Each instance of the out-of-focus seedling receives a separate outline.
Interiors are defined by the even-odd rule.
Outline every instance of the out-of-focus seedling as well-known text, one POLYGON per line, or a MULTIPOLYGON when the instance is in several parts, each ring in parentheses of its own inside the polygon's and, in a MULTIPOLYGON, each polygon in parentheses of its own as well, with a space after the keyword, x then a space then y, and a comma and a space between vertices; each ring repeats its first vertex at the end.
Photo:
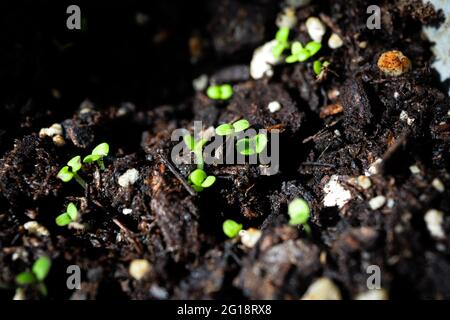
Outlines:
POLYGON ((313 70, 315 74, 316 74, 319 79, 321 74, 330 64, 330 62, 329 61, 325 61, 315 60, 313 64, 313 70))
POLYGON ((107 156, 109 152, 109 144, 105 142, 104 142, 95 147, 90 155, 86 156, 83 160, 83 163, 88 163, 97 162, 102 171, 103 170, 105 169, 103 158, 107 156))
POLYGON ((32 285, 36 285, 41 294, 45 296, 47 295, 47 288, 44 282, 43 282, 47 276, 50 270, 51 266, 51 261, 48 257, 42 256, 36 260, 33 264, 31 271, 26 271, 21 273, 16 276, 16 283, 21 286, 32 285))
POLYGON ((59 215, 55 220, 57 225, 60 226, 65 226, 77 220, 78 215, 78 211, 74 203, 69 203, 65 212, 59 215))
POLYGON ((210 99, 217 100, 228 100, 233 94, 233 89, 231 85, 229 84, 225 84, 221 85, 214 85, 210 86, 207 90, 207 95, 210 99))
POLYGON ((82 166, 81 161, 81 157, 79 156, 74 156, 67 164, 67 166, 65 166, 58 172, 57 177, 58 178, 62 180, 64 182, 68 182, 74 179, 85 189, 86 189, 86 182, 79 176, 77 172, 81 169, 82 166))
POLYGON ((282 54, 285 49, 289 48, 289 43, 288 41, 290 29, 286 27, 281 27, 277 32, 275 37, 276 43, 276 44, 272 50, 273 55, 275 58, 279 58, 282 54))
POLYGON ((321 48, 321 44, 318 42, 312 41, 307 43, 305 47, 298 41, 297 41, 292 44, 291 49, 291 55, 286 58, 286 63, 304 62, 305 61, 316 54, 321 48))

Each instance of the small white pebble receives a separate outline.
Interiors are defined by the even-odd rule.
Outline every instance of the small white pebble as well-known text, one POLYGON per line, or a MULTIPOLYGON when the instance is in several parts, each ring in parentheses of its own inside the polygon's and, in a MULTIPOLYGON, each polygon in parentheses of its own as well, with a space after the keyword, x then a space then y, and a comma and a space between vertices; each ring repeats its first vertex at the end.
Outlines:
POLYGON ((271 113, 274 113, 280 110, 281 108, 281 104, 277 101, 273 101, 268 104, 268 108, 271 113))
POLYGON ((57 123, 54 124, 48 128, 42 128, 39 133, 39 136, 42 138, 46 136, 52 137, 56 135, 62 135, 63 131, 61 124, 57 123))
POLYGON ((445 233, 442 226, 444 218, 443 217, 443 212, 435 209, 431 209, 426 212, 426 213, 424 217, 427 227, 431 235, 436 238, 441 239, 445 238, 445 233))
POLYGON ((386 290, 381 288, 381 289, 368 290, 368 291, 360 293, 355 297, 355 300, 388 300, 388 294, 386 290))
POLYGON ((332 49, 336 49, 342 46, 344 43, 340 36, 335 33, 333 33, 330 37, 328 41, 328 46, 332 49))
POLYGON ((137 280, 140 280, 150 273, 151 269, 151 265, 150 264, 147 260, 143 259, 136 259, 131 261, 129 268, 129 273, 131 276, 137 280))
POLYGON ((322 277, 314 281, 308 288, 306 292, 302 297, 301 300, 343 300, 339 289, 329 278, 322 277))
POLYGON ((418 166, 417 165, 413 165, 409 167, 410 172, 413 174, 420 174, 421 172, 418 166))
POLYGON ((441 193, 445 191, 445 187, 441 180, 437 178, 435 178, 434 180, 433 178, 432 185, 437 191, 441 193))
POLYGON ((260 238, 262 234, 263 233, 259 230, 254 228, 250 228, 247 230, 241 230, 239 233, 240 238, 243 245, 249 248, 253 248, 260 238))
POLYGON ((368 176, 360 175, 362 176, 358 176, 357 181, 358 185, 365 190, 369 189, 370 188, 372 184, 370 178, 366 177, 368 176))
POLYGON ((297 24, 297 19, 295 11, 292 7, 286 7, 283 11, 279 13, 276 20, 276 24, 278 28, 282 28, 285 27, 291 29, 297 24))
POLYGON ((325 195, 323 201, 323 205, 326 207, 332 207, 337 206, 341 209, 352 197, 350 191, 346 189, 339 183, 337 175, 333 175, 325 186, 324 185, 323 191, 325 195))
POLYGON ((23 225, 26 230, 32 234, 39 236, 45 237, 50 235, 48 229, 38 223, 39 222, 34 221, 31 221, 27 222, 23 225))
POLYGON ((382 163, 383 162, 382 159, 378 158, 371 164, 365 173, 366 176, 370 176, 373 175, 378 174, 379 170, 379 167, 382 163))
POLYGON ((118 182, 121 187, 125 188, 131 185, 132 185, 138 180, 139 176, 139 171, 134 168, 130 169, 128 169, 125 173, 118 178, 118 182))
POLYGON ((386 206, 391 209, 395 206, 395 200, 391 198, 387 199, 387 201, 386 206))
POLYGON ((334 130, 334 135, 338 137, 341 137, 341 134, 339 130, 337 129, 334 130))
POLYGON ((200 92, 205 90, 208 84, 208 76, 205 74, 203 74, 201 75, 192 81, 192 84, 195 91, 200 92))
POLYGON ((282 61, 280 56, 279 58, 274 57, 272 50, 277 44, 277 40, 272 40, 259 47, 254 51, 252 59, 250 63, 250 74, 253 79, 260 79, 265 76, 269 77, 269 78, 273 76, 273 65, 279 64, 282 61))
POLYGON ((450 111, 449 109, 447 114, 448 114, 449 117, 450 115, 450 111))
POLYGON ((399 94, 397 91, 393 93, 395 94, 393 95, 394 97, 394 99, 398 99, 400 95, 399 94))
POLYGON ((408 125, 410 125, 416 120, 413 118, 409 117, 409 116, 406 111, 402 110, 400 114, 400 120, 406 122, 407 122, 408 125))
POLYGON ((13 300, 17 300, 21 301, 22 300, 26 300, 25 292, 24 288, 17 288, 15 292, 15 296, 14 294, 13 300))
POLYGON ((386 198, 384 196, 380 195, 373 198, 369 201, 369 205, 372 210, 376 210, 381 208, 382 207, 383 207, 386 202, 386 198))
POLYGON ((60 147, 64 146, 66 142, 65 141, 62 135, 56 135, 52 137, 52 140, 54 144, 58 147, 60 147))
POLYGON ((85 225, 81 223, 74 221, 72 222, 70 222, 68 226, 68 229, 75 230, 80 230, 80 231, 85 229, 85 225))
POLYGON ((122 211, 122 212, 124 215, 128 215, 132 213, 132 209, 126 208, 125 207, 122 211))
POLYGON ((326 31, 325 25, 322 22, 319 18, 315 17, 309 17, 306 21, 306 26, 308 33, 312 40, 320 43, 326 31))

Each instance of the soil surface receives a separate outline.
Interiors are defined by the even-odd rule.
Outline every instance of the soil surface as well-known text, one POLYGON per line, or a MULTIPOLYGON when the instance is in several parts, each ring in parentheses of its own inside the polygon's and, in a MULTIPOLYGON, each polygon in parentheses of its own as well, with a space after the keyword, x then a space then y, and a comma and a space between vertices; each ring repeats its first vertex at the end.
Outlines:
POLYGON ((439 24, 441 15, 419 1, 378 1, 382 11, 382 29, 369 30, 366 26, 368 1, 316 1, 295 10, 297 22, 291 31, 290 40, 310 41, 304 22, 311 16, 319 17, 327 27, 320 55, 331 63, 318 80, 312 69, 312 59, 302 63, 276 65, 272 78, 252 79, 248 70, 254 50, 275 37, 277 15, 285 5, 274 0, 171 1, 148 1, 146 5, 126 2, 103 5, 81 0, 83 30, 70 32, 65 26, 67 4, 29 1, 2 2, 0 13, 2 44, 0 51, 1 89, 0 98, 0 298, 11 299, 16 292, 15 275, 30 269, 37 257, 50 256, 53 265, 46 280, 49 294, 45 297, 31 284, 18 292, 27 299, 232 299, 300 299, 315 280, 325 276, 337 286, 343 299, 352 299, 367 291, 368 266, 377 265, 381 271, 381 286, 390 298, 450 299, 450 148, 450 102, 430 65, 433 60, 429 44, 420 31, 424 24, 439 24), (170 159, 172 130, 179 128, 193 129, 193 120, 203 120, 204 129, 241 118, 248 119, 254 129, 280 128, 280 171, 268 177, 258 164, 205 166, 205 171, 218 177, 214 186, 194 194, 186 182, 192 166, 174 164, 170 159), (55 176, 73 155, 86 155, 98 144, 105 141, 111 146, 102 171, 96 165, 84 166, 80 174, 89 185, 85 191, 73 181, 65 184, 55 176), (411 70, 397 77, 384 75, 377 67, 378 57, 387 50, 401 50, 412 62, 411 70), (212 82, 233 84, 234 94, 230 100, 218 102, 193 89, 192 81, 205 73, 212 82), (238 237, 230 240, 223 234, 222 225, 225 219, 235 219, 246 228, 259 228, 263 235, 252 249, 243 245, 238 237), (310 233, 288 224, 287 204, 297 197, 306 199, 311 206, 310 233), (77 225, 59 228, 54 220, 73 201, 81 214, 77 225), (67 266, 78 265, 81 269, 81 289, 73 291, 66 288, 67 266), (339 185, 352 196, 343 206, 325 206, 324 198, 336 192, 339 185), (129 274, 130 263, 136 259, 148 260, 151 269, 140 281, 129 274), (439 236, 430 232, 425 216, 432 209, 443 212, 439 236), (54 123, 62 124, 64 145, 38 133, 54 123), (117 182, 128 169, 138 170, 138 180, 125 188, 117 182), (332 32, 341 36, 345 45, 333 51, 325 44, 332 32), (28 221, 37 221, 49 234, 24 227, 28 221), (272 101, 279 101, 282 108, 272 114, 266 106, 272 101), (331 192, 327 186, 331 180, 336 183, 331 192))

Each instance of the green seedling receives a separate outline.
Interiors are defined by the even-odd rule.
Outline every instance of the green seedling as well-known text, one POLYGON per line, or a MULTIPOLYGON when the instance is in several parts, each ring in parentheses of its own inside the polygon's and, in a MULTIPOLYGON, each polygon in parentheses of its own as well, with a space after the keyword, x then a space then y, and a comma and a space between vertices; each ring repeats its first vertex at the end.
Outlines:
POLYGON ((248 156, 246 155, 251 155, 258 154, 263 151, 266 146, 268 142, 267 136, 264 134, 258 134, 253 137, 249 138, 244 138, 237 141, 236 146, 238 152, 243 155, 248 156))
POLYGON ((305 61, 316 54, 321 48, 321 44, 317 42, 313 41, 307 43, 305 47, 303 47, 303 45, 299 42, 297 41, 292 44, 291 49, 291 55, 286 58, 286 63, 304 62, 305 61))
POLYGON ((78 215, 78 211, 74 203, 69 203, 65 212, 59 215, 55 220, 57 225, 60 226, 65 226, 77 220, 78 215))
POLYGON ((85 189, 86 189, 86 182, 79 176, 77 172, 81 169, 82 166, 81 161, 81 157, 79 156, 74 156, 67 164, 67 166, 65 166, 58 172, 57 177, 58 178, 62 180, 64 182, 68 182, 74 179, 85 189))
POLYGON ((329 61, 325 61, 316 60, 313 64, 313 69, 314 73, 318 76, 329 66, 330 62, 329 61))
POLYGON ((242 229, 243 227, 243 225, 238 223, 233 220, 229 219, 228 219, 224 221, 223 226, 223 230, 224 234, 230 238, 233 238, 237 236, 242 229))
POLYGON ((109 147, 108 143, 101 143, 93 149, 92 153, 83 159, 83 163, 89 163, 96 162, 100 166, 101 170, 104 170, 105 168, 103 160, 103 158, 107 156, 109 152, 109 147))
POLYGON ((216 134, 221 136, 225 136, 244 131, 245 130, 250 127, 250 123, 246 119, 242 119, 232 123, 228 123, 220 125, 215 129, 216 134))
POLYGON ((32 285, 36 285, 41 294, 45 296, 47 295, 47 289, 45 283, 43 282, 47 276, 50 270, 51 265, 51 261, 48 257, 42 256, 35 261, 32 267, 32 271, 26 271, 21 273, 16 276, 16 283, 21 286, 32 285))
POLYGON ((284 50, 289 48, 289 43, 288 41, 290 29, 286 27, 281 27, 277 32, 275 37, 276 43, 276 44, 272 50, 272 53, 275 58, 279 58, 282 54, 284 50))
POLYGON ((214 85, 210 86, 207 90, 207 95, 210 99, 217 100, 228 100, 233 94, 233 89, 231 85, 227 84, 222 84, 224 85, 214 85))
POLYGON ((197 168, 199 169, 203 169, 204 165, 203 152, 203 148, 204 146, 207 142, 207 140, 202 138, 203 139, 196 140, 193 136, 188 134, 188 135, 183 136, 183 140, 186 145, 194 154, 197 160, 197 168))
POLYGON ((308 203, 303 199, 297 198, 288 204, 288 213, 290 217, 289 224, 292 225, 302 225, 307 234, 311 234, 311 229, 309 225, 308 226, 308 221, 310 217, 310 209, 308 203))
POLYGON ((199 192, 206 188, 210 187, 214 184, 216 180, 216 176, 208 176, 204 170, 200 169, 197 169, 190 173, 188 180, 191 184, 193 187, 195 191, 199 192))

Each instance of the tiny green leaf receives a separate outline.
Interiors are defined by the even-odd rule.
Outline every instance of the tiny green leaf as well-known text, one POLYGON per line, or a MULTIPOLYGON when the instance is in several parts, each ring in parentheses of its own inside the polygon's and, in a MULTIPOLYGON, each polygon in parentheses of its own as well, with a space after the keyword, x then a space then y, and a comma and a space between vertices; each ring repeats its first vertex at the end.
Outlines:
POLYGON ((204 170, 200 169, 196 169, 190 174, 189 178, 192 183, 197 186, 201 186, 204 180, 206 179, 207 175, 204 170))
POLYGON ((48 294, 47 285, 46 287, 45 283, 41 282, 37 284, 37 287, 39 291, 43 296, 47 296, 48 294))
POLYGON ((301 49, 297 56, 297 58, 299 62, 303 62, 310 58, 311 57, 311 53, 305 48, 306 49, 301 49))
POLYGON ((298 198, 297 198, 288 204, 288 213, 290 217, 290 221, 288 222, 292 225, 295 225, 304 224, 308 221, 310 214, 310 209, 308 204, 305 200, 298 198))
POLYGON ((71 216, 67 213, 63 213, 56 217, 55 221, 58 226, 65 226, 71 223, 72 221, 71 216))
POLYGON ((215 85, 211 86, 207 89, 207 95, 210 99, 217 100, 221 98, 221 88, 219 86, 215 85))
POLYGON ((109 144, 105 142, 100 144, 94 148, 91 154, 94 155, 101 156, 99 157, 104 157, 108 155, 109 151, 109 144))
POLYGON ((223 231, 227 237, 228 236, 229 238, 233 238, 238 235, 240 230, 242 230, 243 225, 238 223, 233 220, 229 219, 228 219, 224 221, 223 226, 223 231))
POLYGON ((286 45, 283 43, 279 43, 275 45, 272 50, 272 53, 275 58, 279 58, 282 54, 285 49, 286 49, 286 45))
POLYGON ((225 84, 220 87, 221 94, 220 97, 223 100, 228 100, 233 94, 233 90, 232 86, 228 84, 225 84))
POLYGON ((281 27, 277 32, 275 36, 275 39, 279 42, 283 43, 288 41, 289 33, 290 32, 289 28, 285 27, 281 27))
POLYGON ((298 55, 299 53, 303 48, 302 44, 298 41, 297 41, 292 44, 291 51, 292 55, 298 55))
POLYGON ((69 203, 68 207, 67 208, 67 213, 70 217, 72 221, 76 220, 77 219, 78 211, 74 203, 69 203))
POLYGON ((234 132, 240 132, 245 130, 250 127, 250 123, 246 119, 242 119, 233 123, 234 132))
POLYGON ((321 44, 319 42, 311 41, 306 44, 305 49, 309 51, 310 55, 311 56, 315 55, 321 48, 321 44))
POLYGON ((184 142, 188 148, 192 151, 195 149, 195 141, 193 136, 191 135, 184 135, 183 138, 184 142))
POLYGON ((73 177, 73 173, 69 171, 69 167, 67 166, 65 166, 58 172, 57 177, 58 178, 64 182, 69 182, 73 177))
POLYGON ((207 188, 213 185, 216 180, 216 177, 214 176, 209 176, 201 183, 201 187, 203 188, 207 188))
POLYGON ((47 275, 50 270, 51 265, 51 261, 48 257, 42 256, 34 262, 33 267, 32 265, 32 270, 35 275, 37 279, 37 280, 42 281, 45 279, 47 275))
POLYGON ((35 275, 31 272, 23 272, 19 274, 18 274, 15 279, 16 283, 20 285, 25 285, 33 283, 37 280, 36 279, 35 275))
POLYGON ((268 140, 266 135, 264 134, 259 134, 254 137, 255 145, 255 150, 258 154, 263 151, 267 144, 268 140))
POLYGON ((316 60, 315 62, 314 60, 313 66, 313 70, 316 75, 319 75, 322 69, 322 62, 318 60, 316 60))
POLYGON ((294 63, 298 61, 297 56, 295 55, 292 55, 288 56, 285 60, 286 63, 294 63))
POLYGON ((80 156, 76 156, 74 157, 68 161, 67 165, 71 168, 74 173, 80 170, 82 166, 81 162, 81 158, 80 156))
POLYGON ((255 152, 254 148, 252 148, 252 140, 249 138, 244 138, 239 140, 238 140, 236 144, 236 148, 239 153, 246 156, 249 155, 253 155, 255 152))
POLYGON ((98 155, 94 155, 92 154, 87 156, 83 159, 83 163, 92 163, 100 159, 100 156, 98 155))
POLYGON ((219 136, 229 135, 233 133, 234 131, 234 127, 230 124, 226 123, 226 124, 219 125, 215 130, 216 134, 221 135, 219 136))

